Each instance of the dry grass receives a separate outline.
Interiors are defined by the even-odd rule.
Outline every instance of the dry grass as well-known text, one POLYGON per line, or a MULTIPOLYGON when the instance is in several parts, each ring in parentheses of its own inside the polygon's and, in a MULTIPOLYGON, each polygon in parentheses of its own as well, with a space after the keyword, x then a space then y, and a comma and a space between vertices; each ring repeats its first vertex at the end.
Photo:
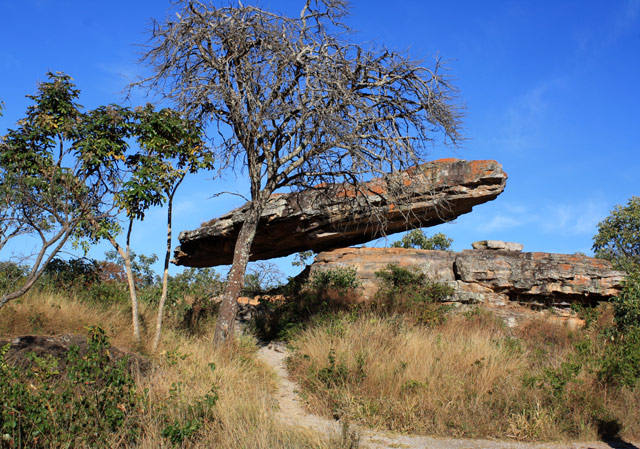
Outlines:
MULTIPOLYGON (((178 331, 167 329, 164 334, 162 353, 153 357, 153 370, 138 381, 140 389, 148 389, 148 405, 140 417, 143 429, 138 447, 153 449, 173 446, 161 435, 167 419, 180 421, 186 419, 189 404, 215 386, 219 396, 212 418, 203 425, 191 442, 187 442, 181 447, 206 448, 214 447, 235 448, 340 448, 340 441, 328 441, 325 437, 300 429, 287 427, 275 420, 273 410, 276 405, 272 396, 274 385, 271 371, 255 360, 256 345, 250 337, 238 339, 232 348, 214 351, 208 338, 189 337, 178 331), (170 390, 180 384, 180 393, 172 397, 170 390)), ((135 347, 131 334, 129 310, 125 307, 112 306, 103 308, 90 304, 75 301, 58 295, 33 293, 5 308, 0 316, 0 336, 12 336, 30 334, 60 334, 67 333, 86 334, 86 326, 98 325, 105 329, 114 345, 129 351, 146 350, 135 347)), ((150 309, 142 309, 143 320, 150 330, 154 311, 150 309)))
POLYGON ((606 390, 587 369, 570 378, 564 397, 555 397, 545 379, 545 369, 554 370, 571 358, 577 336, 562 326, 541 320, 529 323, 514 336, 488 313, 476 313, 469 316, 454 316, 441 325, 431 328, 409 325, 398 317, 382 318, 371 316, 326 321, 303 332, 293 343, 297 350, 289 369, 303 387, 310 411, 328 416, 345 415, 350 419, 377 428, 444 436, 511 438, 524 440, 593 439, 598 437, 598 420, 614 420, 623 425, 623 436, 637 438, 640 433, 639 407, 640 389, 606 390))

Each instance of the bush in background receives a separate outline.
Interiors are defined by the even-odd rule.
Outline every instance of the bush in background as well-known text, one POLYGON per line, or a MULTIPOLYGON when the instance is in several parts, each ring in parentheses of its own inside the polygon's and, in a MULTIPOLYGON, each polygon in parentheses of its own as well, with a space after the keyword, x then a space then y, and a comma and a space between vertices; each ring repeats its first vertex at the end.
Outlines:
POLYGON ((430 237, 427 237, 421 229, 414 229, 403 236, 400 240, 393 243, 392 247, 409 249, 410 248, 428 250, 449 250, 454 240, 450 238, 443 233, 437 233, 430 237))
POLYGON ((28 268, 27 266, 22 265, 12 262, 6 261, 4 262, 0 262, 0 295, 5 292, 9 291, 24 280, 26 276, 28 268))

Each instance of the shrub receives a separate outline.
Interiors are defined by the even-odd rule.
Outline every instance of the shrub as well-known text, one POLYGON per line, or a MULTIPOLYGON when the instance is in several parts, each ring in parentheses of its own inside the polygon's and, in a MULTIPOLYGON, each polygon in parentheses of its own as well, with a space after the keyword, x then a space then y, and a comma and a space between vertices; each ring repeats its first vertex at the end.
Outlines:
POLYGON ((16 284, 20 283, 26 276, 28 267, 11 262, 0 262, 0 294, 4 292, 9 291, 9 289, 14 288, 16 284))
POLYGON ((96 260, 84 258, 76 258, 65 260, 58 258, 54 258, 45 267, 43 274, 42 284, 56 289, 85 288, 100 281, 100 268, 99 264, 96 260))
POLYGON ((614 317, 617 328, 622 332, 630 328, 640 326, 640 271, 636 271, 629 274, 625 280, 620 295, 613 299, 614 309, 614 317))
POLYGON ((600 377, 607 382, 632 386, 640 380, 640 271, 630 272, 625 280, 622 291, 619 296, 613 299, 613 306, 615 327, 603 330, 603 339, 608 348, 604 353, 601 362, 600 377))
POLYGON ((380 282, 380 286, 372 306, 376 311, 390 314, 399 313, 425 324, 437 324, 444 320, 444 314, 447 308, 438 303, 444 301, 453 294, 453 288, 443 283, 431 280, 428 276, 417 267, 404 268, 390 263, 386 268, 375 273, 380 282))
POLYGON ((421 229, 414 229, 403 236, 402 239, 393 243, 391 247, 406 248, 414 248, 426 250, 449 250, 454 240, 441 233, 437 233, 430 237, 427 237, 421 229))
POLYGON ((35 448, 90 446, 107 447, 116 432, 120 437, 123 446, 134 440, 139 433, 139 425, 135 417, 143 406, 143 399, 136 389, 135 383, 129 371, 126 358, 113 362, 109 353, 110 343, 101 328, 90 328, 86 354, 81 354, 78 347, 73 347, 66 356, 64 373, 60 366, 60 360, 52 356, 40 357, 31 352, 28 357, 30 364, 26 369, 19 369, 6 362, 5 356, 9 349, 9 344, 0 351, 0 395, 2 402, 0 413, 0 432, 3 436, 2 447, 35 448))
POLYGON ((361 283, 357 276, 357 270, 352 267, 337 267, 329 269, 316 271, 310 280, 309 284, 311 289, 320 294, 324 291, 331 289, 337 290, 346 294, 350 290, 354 290, 360 287, 361 283))
MULTIPOLYGON (((178 446, 182 446, 185 441, 192 441, 196 439, 199 431, 204 425, 212 423, 215 419, 214 408, 218 400, 218 394, 216 385, 212 386, 206 394, 191 401, 185 401, 183 389, 184 386, 180 381, 171 385, 169 393, 169 397, 165 402, 163 409, 162 418, 164 425, 161 435, 174 445, 178 446), (179 419, 174 417, 170 417, 169 410, 177 410, 181 411, 179 419)), ((209 367, 212 371, 215 370, 215 364, 210 363, 209 367)))
POLYGON ((640 327, 635 326, 629 328, 623 333, 612 333, 607 346, 607 350, 603 352, 598 373, 600 378, 608 384, 634 386, 640 378, 640 327))
POLYGON ((598 224, 598 232, 594 237, 593 249, 597 257, 610 260, 615 267, 630 272, 640 268, 640 197, 633 196, 625 206, 616 206, 609 216, 598 224))
POLYGON ((291 278, 286 286, 282 287, 281 292, 287 300, 280 302, 262 302, 255 312, 250 323, 250 327, 257 337, 264 340, 278 339, 287 340, 305 327, 309 320, 315 317, 319 319, 329 312, 343 310, 346 306, 340 302, 332 301, 328 297, 335 293, 339 298, 344 298, 361 286, 355 269, 350 267, 346 268, 339 267, 326 270, 318 271, 306 281, 301 278, 291 278))

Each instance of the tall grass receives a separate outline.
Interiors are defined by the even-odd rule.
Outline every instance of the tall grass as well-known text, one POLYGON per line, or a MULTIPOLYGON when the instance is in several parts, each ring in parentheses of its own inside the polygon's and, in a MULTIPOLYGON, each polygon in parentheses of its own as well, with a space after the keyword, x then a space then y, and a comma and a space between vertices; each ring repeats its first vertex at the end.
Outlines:
MULTIPOLYGON (((114 346, 152 358, 152 369, 137 379, 139 390, 146 391, 147 401, 135 419, 139 420, 142 430, 136 447, 153 449, 167 447, 204 448, 216 447, 233 448, 338 448, 342 446, 338 438, 332 440, 304 429, 288 427, 276 420, 274 410, 276 406, 273 393, 275 385, 272 373, 255 358, 256 346, 251 337, 238 338, 233 347, 215 351, 208 338, 191 336, 169 327, 164 332, 162 352, 155 357, 146 353, 147 347, 137 348, 131 335, 129 309, 125 306, 114 304, 101 307, 96 304, 78 301, 58 294, 34 292, 3 309, 0 318, 0 336, 7 337, 28 334, 61 334, 65 333, 86 334, 86 326, 98 325, 105 330, 114 346), (192 417, 190 406, 213 389, 219 397, 208 418, 200 421, 198 427, 180 444, 174 445, 166 436, 167 425, 173 423, 179 426, 187 424, 192 417)), ((142 307, 142 323, 151 323, 155 310, 142 307)), ((121 437, 114 434, 112 447, 116 447, 121 437)))
POLYGON ((603 435, 603 428, 621 426, 623 436, 634 438, 640 436, 640 388, 613 386, 601 382, 594 367, 577 352, 589 349, 593 358, 598 355, 597 330, 572 332, 565 327, 542 319, 532 321, 513 333, 489 313, 477 311, 469 314, 452 316, 442 324, 429 327, 411 324, 397 315, 384 317, 369 314, 357 317, 352 314, 321 321, 300 333, 292 343, 296 350, 289 364, 289 370, 301 385, 309 408, 312 412, 328 416, 344 416, 363 424, 377 428, 444 436, 510 438, 522 440, 593 439, 603 435))

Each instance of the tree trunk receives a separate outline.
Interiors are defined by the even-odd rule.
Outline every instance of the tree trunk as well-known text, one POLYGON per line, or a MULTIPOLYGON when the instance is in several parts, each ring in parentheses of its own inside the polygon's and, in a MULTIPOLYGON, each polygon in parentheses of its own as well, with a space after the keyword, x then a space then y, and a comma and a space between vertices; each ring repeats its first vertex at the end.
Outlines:
POLYGON ((130 293, 131 304, 132 308, 132 315, 133 335, 136 343, 139 344, 141 341, 139 322, 138 306, 136 290, 135 283, 135 279, 133 274, 129 257, 129 252, 128 249, 125 255, 121 254, 124 260, 125 268, 127 275, 128 284, 130 293))
POLYGON ((170 259, 172 232, 172 204, 174 195, 178 187, 182 180, 180 180, 168 196, 167 228, 167 237, 162 286, 162 291, 157 314, 155 334, 152 346, 152 352, 156 352, 158 347, 161 335, 163 315, 163 312, 167 296, 168 288, 168 270, 170 259))
POLYGON ((213 341, 215 346, 222 346, 232 334, 238 307, 237 303, 237 299, 244 285, 246 268, 250 255, 251 246, 254 239, 260 215, 263 207, 258 205, 254 201, 242 226, 235 245, 234 256, 231 269, 228 276, 227 283, 224 293, 217 320, 213 341))
POLYGON ((7 303, 24 295, 29 291, 40 277, 48 264, 61 249, 71 235, 76 225, 63 228, 59 233, 48 241, 44 240, 42 246, 25 284, 17 290, 0 297, 0 309, 2 309, 7 303), (46 251, 53 243, 58 242, 53 251, 46 257, 46 251), (43 264, 43 257, 45 260, 43 264))
POLYGON ((134 339, 137 344, 141 344, 137 296, 135 282, 130 259, 130 238, 132 227, 132 222, 130 220, 127 234, 126 245, 126 251, 112 239, 112 243, 124 261, 130 295, 132 310, 132 322, 134 339))

